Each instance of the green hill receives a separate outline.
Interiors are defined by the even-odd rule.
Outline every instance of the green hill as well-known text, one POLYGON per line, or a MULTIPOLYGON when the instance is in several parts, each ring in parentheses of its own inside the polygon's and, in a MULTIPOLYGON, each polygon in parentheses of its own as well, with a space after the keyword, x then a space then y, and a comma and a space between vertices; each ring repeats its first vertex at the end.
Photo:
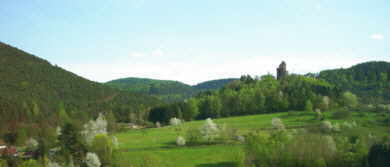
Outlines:
POLYGON ((194 86, 191 86, 181 82, 177 81, 142 78, 128 77, 130 78, 124 78, 110 81, 105 84, 111 87, 120 89, 125 91, 153 95, 165 101, 171 102, 176 101, 180 101, 193 96, 197 94, 202 91, 209 90, 214 90, 222 88, 225 85, 237 79, 224 79, 208 81, 200 83, 194 86))
POLYGON ((326 70, 319 73, 318 77, 331 83, 343 90, 348 90, 358 95, 363 98, 362 102, 375 103, 386 103, 390 102, 390 62, 378 61, 380 62, 368 62, 356 65, 346 69, 342 69, 326 70))
POLYGON ((165 80, 161 80, 142 78, 122 78, 124 79, 119 79, 107 82, 105 84, 114 88, 118 88, 125 91, 154 95, 166 101, 178 101, 192 96, 198 93, 200 91, 194 88, 189 85, 176 81, 165 80))
POLYGON ((227 84, 237 80, 239 79, 233 78, 229 78, 227 79, 223 79, 207 81, 203 82, 193 86, 195 88, 203 90, 208 90, 219 89, 223 87, 227 84))
POLYGON ((49 63, 49 62, 6 44, 0 42, 0 123, 2 128, 11 129, 21 123, 34 122, 34 119, 47 118, 55 124, 57 116, 57 112, 61 106, 70 113, 71 111, 88 113, 86 115, 96 115, 96 113, 103 111, 115 111, 121 108, 146 108, 155 104, 160 104, 159 100, 146 95, 137 95, 119 91, 99 83, 90 81, 49 63))

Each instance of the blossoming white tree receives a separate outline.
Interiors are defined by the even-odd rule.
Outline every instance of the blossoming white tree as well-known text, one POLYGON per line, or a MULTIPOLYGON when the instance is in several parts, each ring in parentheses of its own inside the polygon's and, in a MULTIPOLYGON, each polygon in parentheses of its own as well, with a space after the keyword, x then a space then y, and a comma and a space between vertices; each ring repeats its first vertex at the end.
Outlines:
POLYGON ((204 139, 208 141, 209 142, 213 141, 213 140, 219 136, 219 129, 217 125, 217 124, 214 123, 211 118, 208 118, 203 126, 200 131, 204 139))
POLYGON ((182 136, 178 136, 176 140, 176 144, 179 146, 185 146, 186 142, 184 138, 182 136))
POLYGON ((322 121, 320 125, 321 131, 325 133, 330 133, 332 131, 333 127, 330 121, 322 121))
POLYGON ((176 126, 181 124, 181 120, 176 118, 177 117, 174 117, 170 119, 170 125, 176 126))
POLYGON ((281 119, 277 118, 273 118, 271 123, 272 123, 273 128, 274 128, 278 130, 285 130, 285 126, 282 121, 281 119))
POLYGON ((104 116, 103 114, 99 114, 99 117, 94 121, 92 120, 88 122, 88 123, 84 125, 84 129, 82 132, 83 136, 84 136, 87 143, 90 144, 92 143, 95 136, 99 134, 103 134, 106 135, 107 133, 107 121, 104 116))
POLYGON ((48 167, 61 167, 61 165, 53 161, 50 161, 49 159, 47 166, 48 167))
POLYGON ((88 167, 100 167, 101 165, 101 163, 98 156, 94 153, 92 153, 88 152, 86 156, 86 160, 85 161, 88 167))
POLYGON ((37 149, 37 148, 39 144, 35 139, 31 138, 26 141, 26 145, 29 150, 33 150, 37 149))

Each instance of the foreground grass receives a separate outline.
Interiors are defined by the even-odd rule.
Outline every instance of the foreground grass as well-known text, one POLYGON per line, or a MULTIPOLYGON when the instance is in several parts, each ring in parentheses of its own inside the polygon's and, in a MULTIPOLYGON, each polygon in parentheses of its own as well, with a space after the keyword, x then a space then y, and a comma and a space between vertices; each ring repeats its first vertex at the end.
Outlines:
MULTIPOLYGON (((139 166, 145 161, 149 160, 155 162, 154 166, 169 167, 177 166, 184 167, 213 167, 222 166, 227 167, 232 166, 235 158, 243 146, 238 144, 232 145, 217 145, 191 146, 179 147, 175 146, 175 141, 177 136, 186 136, 186 130, 194 128, 199 128, 203 125, 204 121, 194 121, 185 123, 179 126, 168 126, 161 128, 157 128, 138 130, 129 130, 115 135, 118 139, 120 144, 119 146, 122 153, 121 161, 127 161, 135 166, 139 166)), ((292 113, 281 113, 267 114, 216 119, 215 123, 222 125, 224 124, 230 128, 236 129, 239 133, 244 134, 250 131, 258 130, 265 131, 271 127, 271 122, 272 118, 278 117, 282 119, 285 124, 288 128, 298 128, 317 125, 320 121, 314 120, 314 113, 297 112, 292 113)), ((376 125, 374 122, 382 116, 376 113, 356 113, 347 121, 356 121, 363 126, 358 130, 347 132, 353 134, 360 134, 369 133, 381 136, 386 135, 390 135, 390 127, 376 125)), ((340 123, 347 120, 333 120, 330 113, 325 113, 326 119, 334 123, 338 122, 340 123)))

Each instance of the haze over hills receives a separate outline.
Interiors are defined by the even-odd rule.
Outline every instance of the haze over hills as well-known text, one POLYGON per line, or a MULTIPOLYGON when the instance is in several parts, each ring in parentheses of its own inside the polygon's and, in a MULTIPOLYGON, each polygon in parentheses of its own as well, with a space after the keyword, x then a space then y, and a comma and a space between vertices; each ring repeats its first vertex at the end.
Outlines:
POLYGON ((96 82, 93 82, 65 70, 57 66, 53 66, 47 61, 6 44, 0 43, 0 121, 1 127, 5 128, 12 125, 8 122, 12 121, 16 124, 24 121, 33 117, 47 118, 56 117, 57 112, 60 108, 60 106, 68 112, 83 112, 91 115, 105 111, 115 111, 126 106, 135 110, 141 106, 145 107, 161 103, 158 99, 147 95, 137 94, 120 91, 96 82))

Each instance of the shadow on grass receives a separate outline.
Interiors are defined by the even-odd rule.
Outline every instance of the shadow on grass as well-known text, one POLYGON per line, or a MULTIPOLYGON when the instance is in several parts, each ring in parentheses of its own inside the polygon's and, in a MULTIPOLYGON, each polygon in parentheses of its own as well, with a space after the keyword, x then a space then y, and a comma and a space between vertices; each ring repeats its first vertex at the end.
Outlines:
POLYGON ((195 167, 236 167, 237 165, 236 163, 232 162, 219 162, 221 163, 216 163, 204 164, 200 164, 195 167))

